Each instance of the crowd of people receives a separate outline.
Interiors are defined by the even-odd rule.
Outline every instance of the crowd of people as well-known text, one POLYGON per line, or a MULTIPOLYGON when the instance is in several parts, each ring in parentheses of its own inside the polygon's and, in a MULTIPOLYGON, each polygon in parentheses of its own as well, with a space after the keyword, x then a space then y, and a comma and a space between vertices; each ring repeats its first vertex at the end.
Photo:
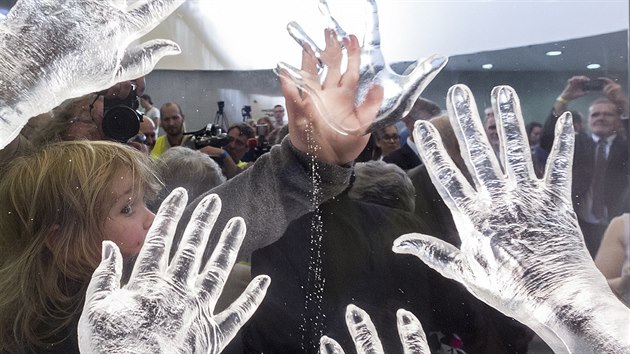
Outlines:
MULTIPOLYGON (((183 186, 189 198, 174 235, 171 256, 175 257, 179 246, 188 244, 186 225, 195 221, 195 207, 206 204, 211 193, 220 196, 221 209, 207 244, 200 252, 203 265, 211 258, 224 226, 240 215, 248 229, 238 254, 241 266, 228 277, 226 288, 244 290, 254 274, 270 276, 266 299, 235 339, 220 348, 229 353, 259 353, 318 352, 321 335, 332 336, 347 348, 353 340, 344 327, 345 308, 350 302, 367 310, 380 331, 382 346, 389 352, 397 351, 401 342, 393 325, 398 308, 409 310, 422 321, 432 353, 525 353, 534 334, 527 326, 488 304, 455 279, 445 278, 411 255, 394 254, 391 250, 399 236, 410 233, 430 234, 454 248, 462 246, 460 218, 452 214, 454 201, 445 197, 446 182, 419 147, 428 144, 418 121, 429 121, 454 168, 461 174, 460 184, 480 182, 478 160, 473 162, 459 127, 435 103, 420 97, 404 120, 405 129, 389 124, 366 136, 344 135, 329 126, 321 115, 327 109, 313 104, 283 73, 279 74, 286 107, 276 105, 272 116, 228 126, 222 141, 201 145, 186 131, 184 109, 173 101, 156 108, 141 79, 120 84, 115 89, 74 98, 31 120, 31 124, 0 152, 0 352, 77 353, 80 345, 77 330, 92 275, 100 263, 104 240, 113 242, 124 260, 123 284, 129 279, 161 203, 183 186), (105 101, 116 95, 126 97, 133 90, 143 110, 136 135, 126 141, 114 141, 103 129, 103 117, 107 114, 105 101)), ((606 77, 601 97, 592 101, 588 112, 587 131, 576 132, 570 184, 573 210, 585 246, 616 296, 628 303, 630 280, 630 257, 628 161, 628 99, 619 84, 606 77)), ((531 149, 524 156, 537 180, 553 183, 557 157, 568 132, 557 133, 570 102, 592 93, 583 84, 591 79, 579 75, 569 79, 545 122, 519 126, 531 149)), ((374 118, 382 99, 384 89, 374 84, 359 107, 355 107, 359 43, 352 35, 344 44, 349 64, 346 72, 328 71, 328 79, 339 81, 333 85, 322 85, 317 96, 323 104, 345 114, 345 122, 363 122, 374 118)), ((506 140, 507 119, 498 106, 486 109, 482 129, 488 139, 482 144, 501 168, 518 176, 506 140)), ((319 60, 304 53, 303 71, 316 73, 319 60)), ((337 68, 342 55, 325 55, 331 67, 337 68)), ((341 47, 327 46, 325 54, 340 54, 341 47)), ((572 114, 574 124, 580 123, 578 112, 572 114)), ((224 308, 237 299, 226 298, 224 308)))

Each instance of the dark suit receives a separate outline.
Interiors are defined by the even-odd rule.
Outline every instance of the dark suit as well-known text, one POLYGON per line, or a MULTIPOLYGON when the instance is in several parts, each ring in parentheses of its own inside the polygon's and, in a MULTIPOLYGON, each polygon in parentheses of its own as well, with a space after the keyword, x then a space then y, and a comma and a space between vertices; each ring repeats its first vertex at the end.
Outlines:
MULTIPOLYGON (((573 163, 572 198, 574 209, 578 215, 578 220, 582 229, 587 247, 593 256, 595 255, 606 227, 612 217, 619 215, 623 212, 623 194, 628 185, 628 142, 622 139, 619 135, 613 140, 609 150, 607 167, 604 176, 606 183, 604 189, 604 203, 608 212, 608 218, 604 224, 593 224, 586 221, 578 211, 588 194, 593 180, 595 165, 596 144, 590 134, 577 134, 575 140, 575 145, 573 163)), ((553 141, 554 130, 557 119, 552 113, 546 120, 543 135, 547 141, 553 141)))
POLYGON ((395 150, 383 158, 383 161, 395 164, 405 171, 415 167, 421 164, 421 160, 408 144, 403 144, 400 149, 395 150))

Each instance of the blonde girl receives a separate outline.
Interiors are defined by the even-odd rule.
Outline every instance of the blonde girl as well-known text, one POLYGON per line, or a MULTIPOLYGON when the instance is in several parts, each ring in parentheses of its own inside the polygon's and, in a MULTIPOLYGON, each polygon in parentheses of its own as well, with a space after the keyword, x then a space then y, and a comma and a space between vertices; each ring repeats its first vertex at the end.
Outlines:
POLYGON ((118 244, 124 256, 132 256, 138 253, 154 216, 145 206, 145 200, 153 195, 157 181, 149 158, 129 147, 111 142, 70 141, 52 144, 38 151, 16 159, 3 171, 0 186, 0 352, 78 352, 76 341, 76 325, 81 311, 87 284, 100 259, 101 240, 111 240, 118 244))

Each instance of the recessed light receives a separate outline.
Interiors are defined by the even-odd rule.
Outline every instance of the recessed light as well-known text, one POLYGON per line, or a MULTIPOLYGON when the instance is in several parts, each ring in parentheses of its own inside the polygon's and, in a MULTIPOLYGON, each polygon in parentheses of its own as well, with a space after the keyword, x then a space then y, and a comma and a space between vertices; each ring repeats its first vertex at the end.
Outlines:
POLYGON ((483 64, 481 67, 484 69, 488 70, 493 68, 493 64, 487 63, 489 64, 483 64))
POLYGON ((601 65, 596 63, 592 63, 594 64, 590 64, 586 66, 586 68, 592 70, 601 68, 601 65))
POLYGON ((556 50, 554 51, 549 51, 545 53, 545 55, 550 56, 558 56, 562 54, 562 51, 556 50))

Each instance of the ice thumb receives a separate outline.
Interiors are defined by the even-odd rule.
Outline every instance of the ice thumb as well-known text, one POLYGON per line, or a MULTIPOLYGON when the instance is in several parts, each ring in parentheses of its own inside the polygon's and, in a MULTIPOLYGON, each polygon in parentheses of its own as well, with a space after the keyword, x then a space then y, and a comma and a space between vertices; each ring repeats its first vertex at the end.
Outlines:
POLYGON ((431 236, 415 233, 417 234, 408 234, 401 236, 395 240, 392 249, 396 253, 413 255, 419 258, 430 267, 449 279, 453 279, 461 282, 463 270, 462 263, 462 259, 460 256, 460 250, 448 243, 431 236))

